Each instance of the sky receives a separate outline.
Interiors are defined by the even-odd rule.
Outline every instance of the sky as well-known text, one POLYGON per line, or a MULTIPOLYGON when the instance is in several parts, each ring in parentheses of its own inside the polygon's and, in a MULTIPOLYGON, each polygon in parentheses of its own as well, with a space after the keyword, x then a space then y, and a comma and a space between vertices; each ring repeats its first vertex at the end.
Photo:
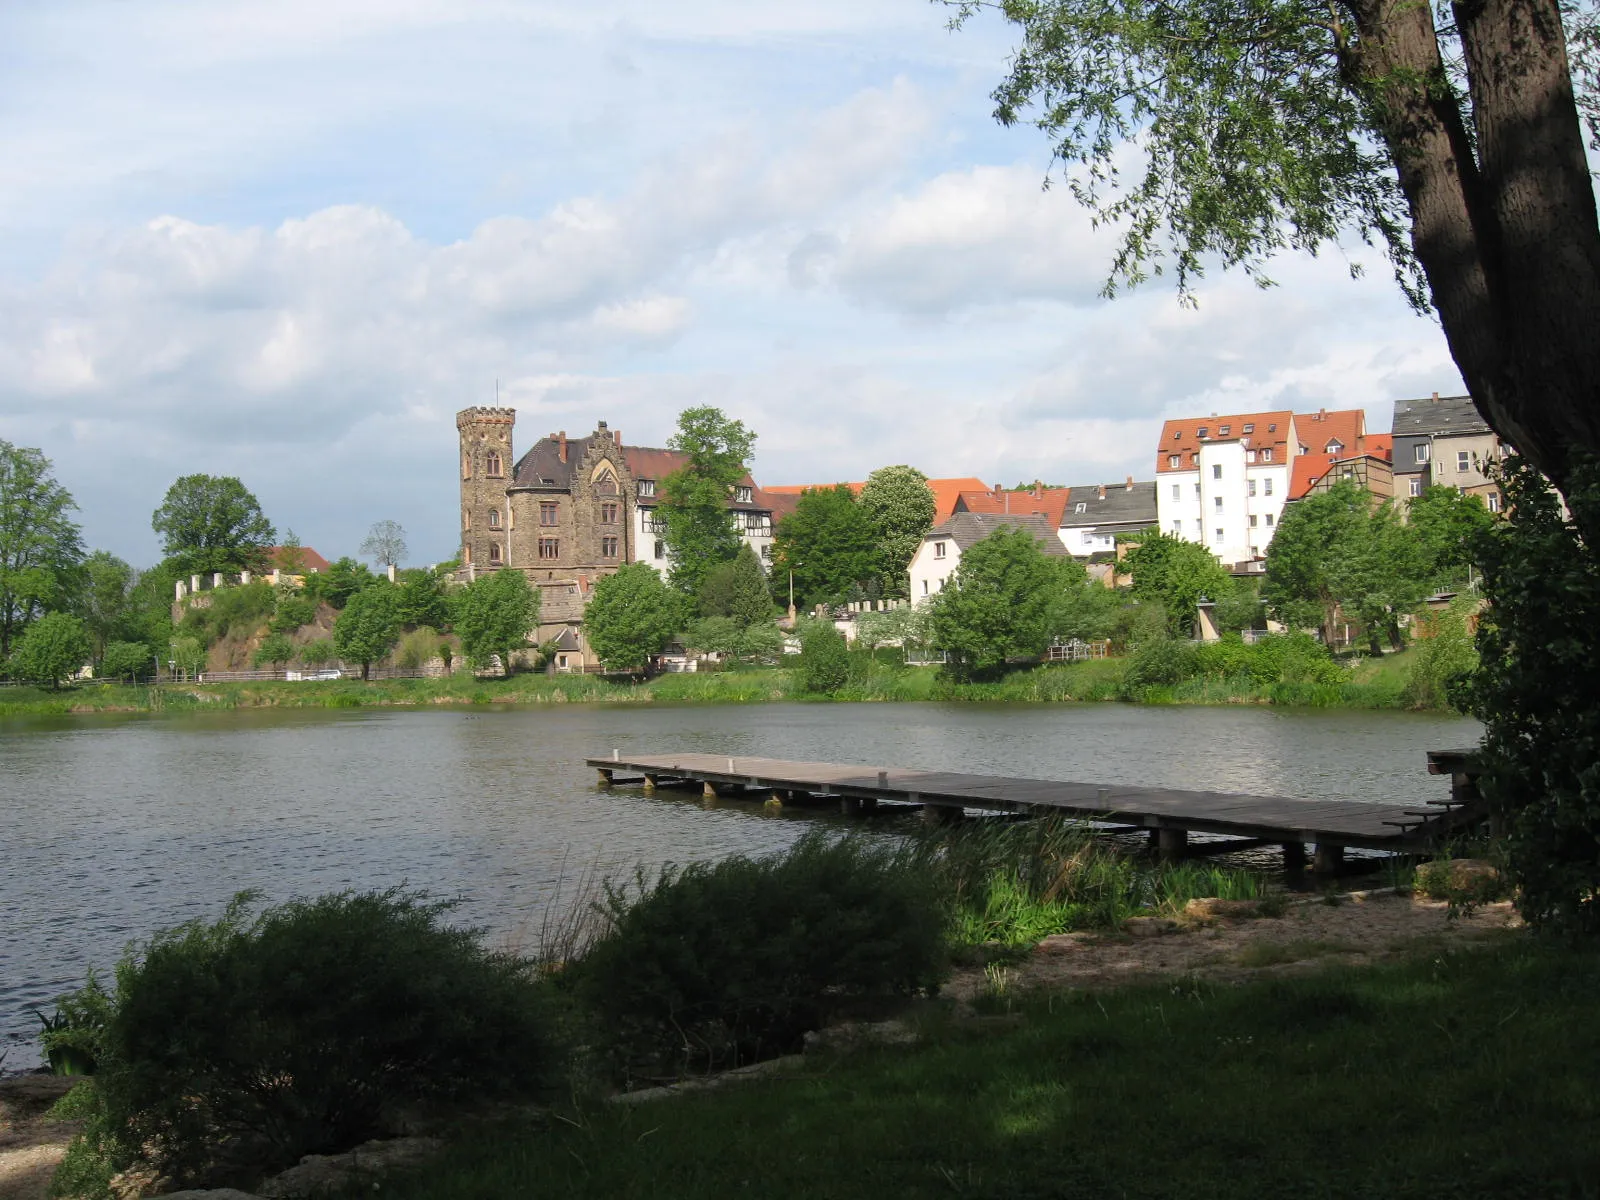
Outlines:
POLYGON ((1365 407, 1370 429, 1388 430, 1393 400, 1463 389, 1436 324, 1409 311, 1383 262, 1364 248, 1276 260, 1269 291, 1239 274, 1210 272, 1189 309, 1162 278, 1110 301, 1100 297, 1112 246, 1062 188, 1046 190, 1050 148, 1038 131, 995 124, 989 94, 1003 76, 1012 40, 998 19, 947 30, 948 9, 925 0, 253 0, 54 0, 0 6, 0 439, 41 449, 77 502, 86 542, 144 566, 161 557, 149 516, 181 474, 238 475, 275 524, 331 558, 354 554, 374 521, 400 522, 413 566, 453 557, 458 519, 456 410, 499 402, 517 408, 516 451, 555 429, 582 436, 604 419, 629 443, 663 446, 683 408, 711 403, 758 432, 753 474, 764 485, 859 479, 883 464, 910 463, 930 475, 1073 484, 1151 477, 1162 419, 1274 408, 1365 407))

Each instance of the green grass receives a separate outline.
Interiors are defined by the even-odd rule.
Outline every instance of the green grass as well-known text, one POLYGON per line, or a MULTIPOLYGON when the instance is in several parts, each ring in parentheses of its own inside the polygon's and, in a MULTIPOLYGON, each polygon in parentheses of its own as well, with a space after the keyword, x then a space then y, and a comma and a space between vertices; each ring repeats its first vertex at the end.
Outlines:
POLYGON ((1020 1001, 1021 1027, 982 1031, 929 1021, 930 1044, 807 1062, 798 1077, 763 1081, 631 1107, 582 1103, 558 1109, 549 1120, 502 1124, 469 1137, 419 1174, 384 1181, 381 1193, 396 1200, 485 1200, 535 1195, 616 1199, 758 1195, 776 1200, 978 1197, 1025 1200, 1053 1197, 1379 1197, 1395 1200, 1595 1196, 1599 1179, 1600 1023, 1592 1019, 1600 962, 1594 954, 1517 942, 1381 967, 1337 970, 1229 987, 1184 984, 1020 1001))

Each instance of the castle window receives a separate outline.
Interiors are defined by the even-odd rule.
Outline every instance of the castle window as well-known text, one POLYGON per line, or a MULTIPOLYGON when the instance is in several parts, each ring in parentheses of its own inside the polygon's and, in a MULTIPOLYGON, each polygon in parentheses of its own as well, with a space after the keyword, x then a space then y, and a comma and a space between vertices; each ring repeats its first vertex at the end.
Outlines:
POLYGON ((472 474, 470 457, 464 453, 462 459, 462 479, 470 479, 472 474))
POLYGON ((739 503, 749 503, 753 502, 753 488, 746 486, 736 486, 734 490, 735 494, 735 501, 739 503))
POLYGON ((611 525, 618 523, 618 511, 619 507, 616 502, 605 502, 600 505, 601 515, 601 523, 611 525))
POLYGON ((559 539, 551 537, 540 537, 538 541, 538 557, 542 560, 553 560, 559 557, 559 539))
POLYGON ((488 515, 488 526, 491 530, 500 528, 500 516, 498 510, 490 509, 488 515))
POLYGON ((502 473, 501 458, 498 452, 491 451, 486 454, 486 474, 492 477, 499 477, 502 473))
POLYGON ((470 511, 464 509, 462 515, 462 529, 465 531, 471 531, 471 522, 470 511))
POLYGON ((619 539, 615 536, 607 536, 602 538, 602 547, 601 551, 602 557, 609 558, 614 558, 618 556, 618 545, 619 539))
POLYGON ((651 479, 638 479, 636 485, 636 495, 642 498, 655 496, 655 480, 651 479))
POLYGON ((553 501, 541 501, 540 506, 540 526, 555 526, 558 522, 558 504, 553 501))
POLYGON ((470 565, 472 561, 470 546, 463 546, 462 551, 462 560, 463 565, 470 565))
POLYGON ((491 565, 499 565, 502 561, 501 546, 497 543, 490 543, 489 550, 489 561, 491 565))

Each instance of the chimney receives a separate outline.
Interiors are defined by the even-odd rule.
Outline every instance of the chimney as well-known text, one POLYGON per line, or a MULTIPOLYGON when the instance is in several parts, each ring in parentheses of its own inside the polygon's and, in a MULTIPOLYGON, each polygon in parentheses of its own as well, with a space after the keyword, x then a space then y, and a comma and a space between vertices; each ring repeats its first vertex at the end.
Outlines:
POLYGON ((1436 403, 1440 400, 1440 393, 1436 391, 1432 393, 1431 402, 1436 403))
POLYGON ((564 463, 567 461, 568 455, 567 437, 564 431, 560 431, 557 435, 559 442, 559 453, 560 461, 564 463))
POLYGON ((1131 491, 1134 485, 1134 481, 1132 475, 1125 476, 1125 491, 1131 491))
POLYGON ((1098 489, 1098 499, 1102 500, 1106 499, 1107 490, 1105 485, 1100 485, 1098 489))
POLYGON ((620 430, 613 430, 613 437, 614 443, 618 449, 621 449, 623 444, 621 439, 620 430))

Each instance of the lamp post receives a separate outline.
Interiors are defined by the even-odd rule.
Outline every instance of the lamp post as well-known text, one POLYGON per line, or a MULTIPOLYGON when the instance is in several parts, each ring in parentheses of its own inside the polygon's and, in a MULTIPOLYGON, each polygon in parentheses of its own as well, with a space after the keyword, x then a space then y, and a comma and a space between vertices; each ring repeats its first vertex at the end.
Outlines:
POLYGON ((797 615, 794 600, 794 566, 803 566, 803 563, 790 563, 788 568, 789 586, 788 618, 792 627, 797 615))

